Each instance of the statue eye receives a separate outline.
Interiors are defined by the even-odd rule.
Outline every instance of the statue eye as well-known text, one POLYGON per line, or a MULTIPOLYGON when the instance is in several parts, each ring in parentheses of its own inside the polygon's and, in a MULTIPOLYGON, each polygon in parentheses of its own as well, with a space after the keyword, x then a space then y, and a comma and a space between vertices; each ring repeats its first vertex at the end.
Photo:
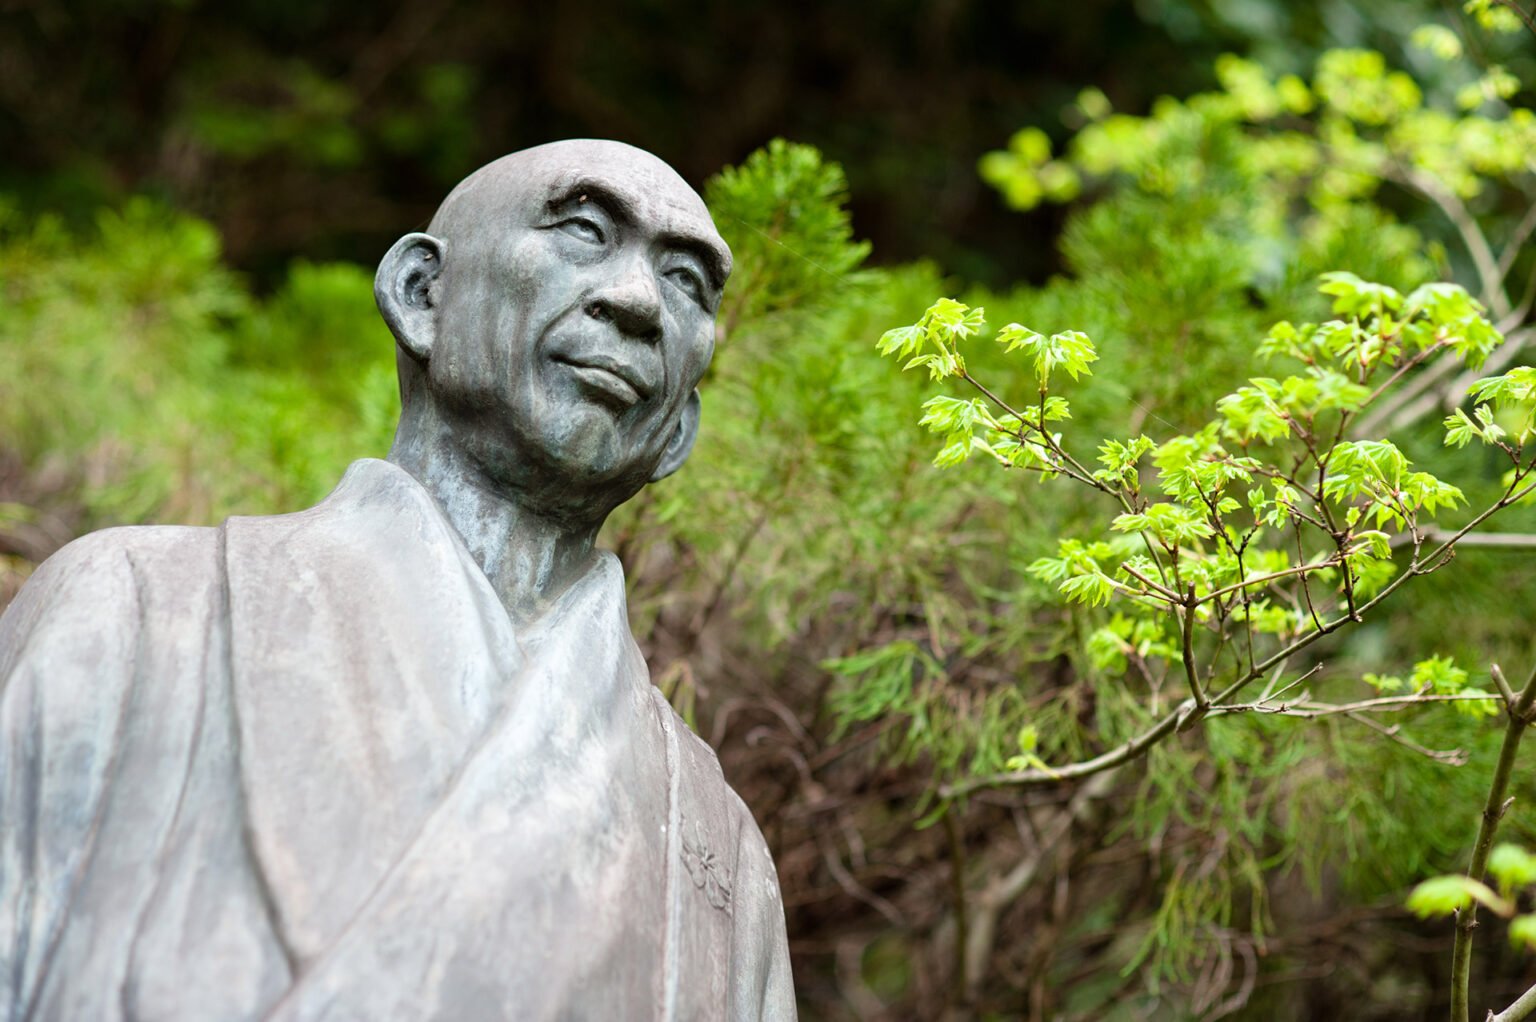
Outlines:
POLYGON ((561 230, 570 235, 592 244, 603 244, 606 240, 602 228, 592 219, 581 216, 574 216, 562 221, 557 225, 561 230))
POLYGON ((668 271, 666 275, 670 281, 687 295, 701 305, 705 304, 706 293, 705 286, 699 275, 690 269, 679 267, 668 271))

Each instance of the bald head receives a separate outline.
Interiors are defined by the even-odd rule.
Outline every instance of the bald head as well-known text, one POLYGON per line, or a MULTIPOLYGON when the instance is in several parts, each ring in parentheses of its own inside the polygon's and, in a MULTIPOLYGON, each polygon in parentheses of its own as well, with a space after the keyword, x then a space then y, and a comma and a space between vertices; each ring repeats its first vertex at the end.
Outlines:
POLYGON ((551 142, 504 156, 475 171, 457 185, 436 211, 427 232, 448 242, 450 247, 482 230, 492 230, 507 211, 530 203, 551 207, 586 194, 588 201, 608 201, 629 219, 698 250, 707 261, 717 287, 722 286, 731 269, 731 253, 718 234, 703 200, 670 166, 648 152, 618 141, 580 139, 551 142))

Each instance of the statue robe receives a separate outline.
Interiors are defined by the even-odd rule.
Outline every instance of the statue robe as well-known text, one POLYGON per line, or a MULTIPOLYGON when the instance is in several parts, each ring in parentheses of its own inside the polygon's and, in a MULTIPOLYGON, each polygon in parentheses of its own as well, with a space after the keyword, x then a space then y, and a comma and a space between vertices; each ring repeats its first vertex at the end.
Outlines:
POLYGON ((387 462, 358 461, 326 502, 304 513, 232 520, 217 528, 150 527, 108 530, 79 539, 39 568, 0 623, 0 1020, 761 1019, 795 1016, 782 907, 768 848, 747 809, 725 783, 714 756, 656 692, 628 627, 620 565, 606 552, 531 626, 515 628, 455 531, 415 479, 387 462))

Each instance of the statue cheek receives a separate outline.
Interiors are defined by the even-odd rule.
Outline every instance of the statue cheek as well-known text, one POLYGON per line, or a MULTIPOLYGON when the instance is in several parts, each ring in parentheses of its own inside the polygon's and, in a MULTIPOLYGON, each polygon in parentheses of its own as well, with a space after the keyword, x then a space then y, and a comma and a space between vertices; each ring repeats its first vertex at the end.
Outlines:
POLYGON ((699 383, 712 358, 714 349, 714 324, 711 320, 701 328, 688 346, 684 364, 686 374, 684 378, 690 390, 699 383))

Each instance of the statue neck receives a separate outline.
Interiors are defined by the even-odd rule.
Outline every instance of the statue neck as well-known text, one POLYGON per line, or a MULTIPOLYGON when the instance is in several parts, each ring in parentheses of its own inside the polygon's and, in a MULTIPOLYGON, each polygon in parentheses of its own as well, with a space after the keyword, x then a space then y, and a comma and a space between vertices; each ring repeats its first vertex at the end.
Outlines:
POLYGON ((517 493, 497 484, 440 429, 408 428, 404 418, 387 459, 410 474, 426 488, 465 543, 513 621, 521 624, 539 617, 557 597, 591 567, 601 520, 588 524, 553 518, 527 506, 517 493))

